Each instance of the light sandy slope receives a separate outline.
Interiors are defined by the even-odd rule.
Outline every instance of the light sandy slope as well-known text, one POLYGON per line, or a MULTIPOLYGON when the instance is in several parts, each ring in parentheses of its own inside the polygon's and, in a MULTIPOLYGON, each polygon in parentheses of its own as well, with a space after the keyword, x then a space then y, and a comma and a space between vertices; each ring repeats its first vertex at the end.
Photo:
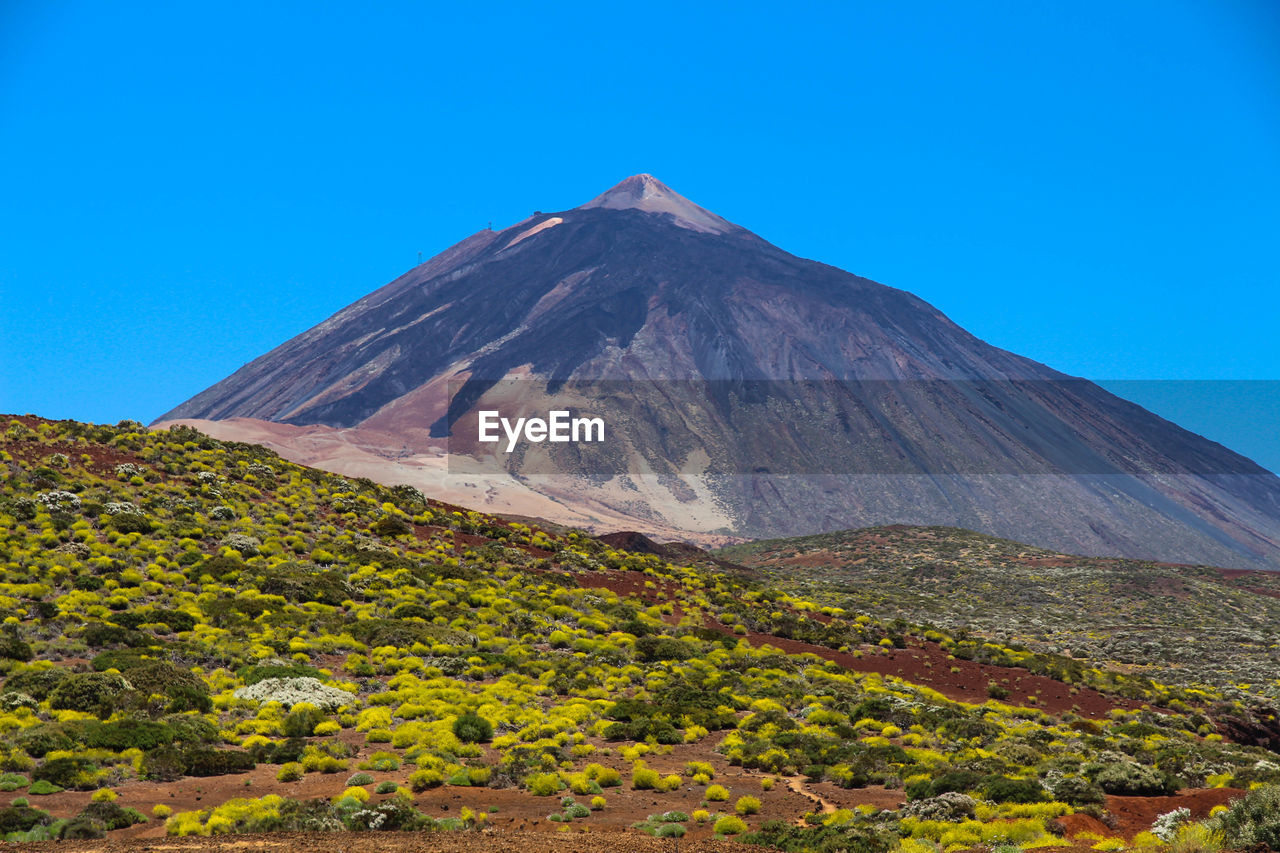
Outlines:
POLYGON ((529 477, 522 480, 470 463, 466 457, 447 457, 442 443, 423 442, 412 447, 391 434, 363 428, 344 429, 321 426, 298 426, 246 418, 224 420, 186 419, 156 423, 152 429, 165 429, 174 424, 186 424, 213 438, 264 445, 290 461, 351 477, 365 477, 386 485, 407 484, 417 487, 428 497, 491 513, 537 517, 599 533, 635 529, 660 538, 686 541, 710 547, 742 540, 716 532, 730 524, 697 478, 685 478, 685 484, 698 496, 694 501, 676 499, 664 477, 633 475, 624 483, 614 481, 585 488, 581 482, 568 477, 529 477))

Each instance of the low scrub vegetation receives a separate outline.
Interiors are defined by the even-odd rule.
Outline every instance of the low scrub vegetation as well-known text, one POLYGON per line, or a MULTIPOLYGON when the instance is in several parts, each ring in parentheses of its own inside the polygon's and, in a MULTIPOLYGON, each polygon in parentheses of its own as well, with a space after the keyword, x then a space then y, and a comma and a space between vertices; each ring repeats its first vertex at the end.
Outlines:
POLYGON ((439 795, 507 788, 538 800, 539 820, 588 830, 643 797, 666 804, 635 827, 663 838, 715 834, 791 850, 957 850, 963 847, 1056 845, 1061 819, 1079 810, 1102 816, 1107 795, 1150 796, 1199 787, 1257 788, 1205 825, 1205 832, 1266 844, 1280 767, 1264 747, 1218 732, 1262 723, 1242 693, 1222 687, 1176 687, 1007 643, 862 613, 707 563, 690 566, 617 550, 577 531, 555 534, 429 501, 413 491, 293 466, 259 447, 216 442, 186 427, 163 431, 15 419, 4 430, 0 495, 0 786, 21 801, 0 812, 0 831, 11 840, 90 837, 147 819, 101 791, 128 793, 137 782, 244 776, 272 788, 192 810, 152 813, 174 836, 279 830, 469 830, 490 824, 482 810, 427 814, 415 804, 439 795), (961 701, 894 673, 845 664, 930 642, 954 656, 1049 674, 1064 683, 1110 687, 1115 701, 1104 713, 1050 712, 980 682, 972 701, 961 701), (883 787, 907 800, 901 809, 779 815, 779 804, 818 782, 846 789, 883 787), (57 820, 31 803, 64 789, 85 804, 75 817, 57 820), (807 643, 798 653, 770 644, 769 636, 807 643), (307 801, 290 795, 322 784, 325 797, 307 801))

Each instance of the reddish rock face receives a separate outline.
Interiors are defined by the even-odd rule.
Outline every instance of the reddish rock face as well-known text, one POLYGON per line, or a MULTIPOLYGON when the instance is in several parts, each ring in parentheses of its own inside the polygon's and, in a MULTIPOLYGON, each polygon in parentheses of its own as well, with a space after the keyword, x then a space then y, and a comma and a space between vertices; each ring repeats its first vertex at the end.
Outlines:
MULTIPOLYGON (((504 231, 481 231, 265 355, 163 416, 160 420, 231 419, 354 430, 352 442, 386 461, 385 480, 404 481, 393 465, 397 455, 433 452, 495 394, 503 377, 520 376, 551 390, 592 379, 631 384, 621 410, 634 429, 613 433, 615 470, 602 471, 569 452, 544 463, 573 486, 519 481, 519 488, 552 496, 537 514, 578 524, 586 514, 609 526, 708 536, 770 537, 891 523, 953 525, 1070 552, 1256 568, 1280 568, 1280 480, 1247 460, 1100 389, 980 341, 911 294, 790 254, 682 197, 649 175, 630 178, 579 209, 534 216, 504 231), (647 487, 628 477, 642 468, 656 478, 647 487)), ((377 461, 362 466, 361 475, 380 477, 377 461)), ((287 436, 271 445, 289 457, 287 436)))

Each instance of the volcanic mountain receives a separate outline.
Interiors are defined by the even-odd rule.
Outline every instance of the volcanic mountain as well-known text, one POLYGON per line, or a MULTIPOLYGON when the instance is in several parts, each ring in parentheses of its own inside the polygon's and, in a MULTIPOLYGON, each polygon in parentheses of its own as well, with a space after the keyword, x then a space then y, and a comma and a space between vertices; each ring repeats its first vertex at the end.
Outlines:
POLYGON ((482 230, 252 362, 159 419, 192 423, 218 436, 258 441, 295 460, 388 482, 412 482, 462 503, 603 529, 638 529, 705 542, 794 535, 888 523, 939 524, 966 528, 1076 553, 1246 567, 1280 567, 1280 479, 1244 458, 1101 389, 981 341, 911 294, 790 254, 689 201, 649 175, 637 175, 575 210, 536 215, 503 231, 482 230), (477 443, 478 410, 533 412, 539 404, 605 416, 609 439, 600 447, 537 445, 507 455, 477 443))

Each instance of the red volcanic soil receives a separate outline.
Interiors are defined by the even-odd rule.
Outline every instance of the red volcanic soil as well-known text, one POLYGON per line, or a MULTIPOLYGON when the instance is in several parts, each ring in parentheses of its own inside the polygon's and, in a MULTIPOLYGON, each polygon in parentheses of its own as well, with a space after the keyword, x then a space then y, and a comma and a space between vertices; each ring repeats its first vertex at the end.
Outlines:
MULTIPOLYGON (((14 441, 5 444, 5 449, 17 460, 35 466, 54 454, 61 453, 74 461, 87 454, 91 461, 83 466, 97 476, 115 477, 115 465, 131 463, 144 469, 154 471, 153 466, 134 454, 101 444, 80 444, 65 442, 56 442, 48 444, 14 441)), ((33 428, 44 422, 39 419, 23 417, 16 419, 33 428)), ((163 479, 167 479, 163 472, 157 472, 163 479)))
POLYGON ((1117 830, 1129 838, 1141 831, 1148 830, 1158 815, 1184 807, 1190 809, 1192 819, 1197 820, 1207 818, 1211 809, 1219 805, 1226 805, 1232 800, 1242 798, 1246 792, 1240 789, 1217 788, 1187 790, 1168 797, 1131 797, 1107 796, 1105 806, 1118 822, 1117 830))
MULTIPOLYGON (((1216 570, 1225 581, 1257 579, 1270 581, 1274 582, 1277 576, 1275 572, 1260 570, 1216 568, 1216 570)), ((1280 589, 1259 585, 1246 583, 1244 584, 1229 584, 1234 588, 1239 588, 1251 593, 1272 597, 1280 598, 1280 589)))
MULTIPOLYGON (((1208 817, 1211 809, 1219 805, 1227 805, 1230 801, 1244 796, 1244 790, 1226 788, 1185 790, 1173 796, 1153 797, 1132 797, 1110 796, 1106 798, 1105 807, 1114 819, 1114 827, 1110 827, 1090 815, 1082 814, 1068 815, 1057 819, 1065 829, 1065 837, 1071 839, 1081 833, 1088 832, 1104 836, 1119 836, 1129 840, 1139 833, 1150 830, 1153 823, 1158 816, 1184 807, 1190 809, 1192 820, 1202 820, 1208 817)), ((1083 846, 1091 846, 1087 840, 1083 846)))
POLYGON ((867 647, 862 657, 803 642, 749 631, 746 636, 753 644, 774 646, 791 653, 812 653, 833 661, 850 670, 892 676, 933 689, 953 700, 979 704, 988 701, 987 684, 993 680, 1009 691, 1006 703, 1033 706, 1053 714, 1073 711, 1083 717, 1102 718, 1114 708, 1136 709, 1142 707, 1142 703, 1111 696, 1083 687, 1071 688, 1061 682, 1020 669, 949 658, 948 653, 935 643, 923 642, 914 647, 881 651, 876 647, 867 647))
MULTIPOLYGON (((1009 691, 1006 703, 1033 706, 1053 714, 1071 711, 1083 717, 1101 719, 1115 708, 1134 709, 1143 707, 1142 703, 1108 695, 1086 687, 1071 687, 1049 677, 1033 674, 1023 669, 950 658, 948 653, 935 643, 922 642, 905 649, 882 650, 878 647, 866 647, 861 657, 811 643, 750 631, 742 637, 755 646, 769 645, 789 653, 809 653, 837 663, 849 670, 892 676, 933 689, 953 700, 979 704, 988 701, 987 685, 993 681, 1009 691)), ((634 596, 651 604, 660 603, 662 593, 673 599, 680 586, 672 582, 631 572, 590 572, 574 575, 583 587, 606 588, 621 596, 634 596)), ((709 620, 706 626, 732 636, 728 628, 709 620)))

